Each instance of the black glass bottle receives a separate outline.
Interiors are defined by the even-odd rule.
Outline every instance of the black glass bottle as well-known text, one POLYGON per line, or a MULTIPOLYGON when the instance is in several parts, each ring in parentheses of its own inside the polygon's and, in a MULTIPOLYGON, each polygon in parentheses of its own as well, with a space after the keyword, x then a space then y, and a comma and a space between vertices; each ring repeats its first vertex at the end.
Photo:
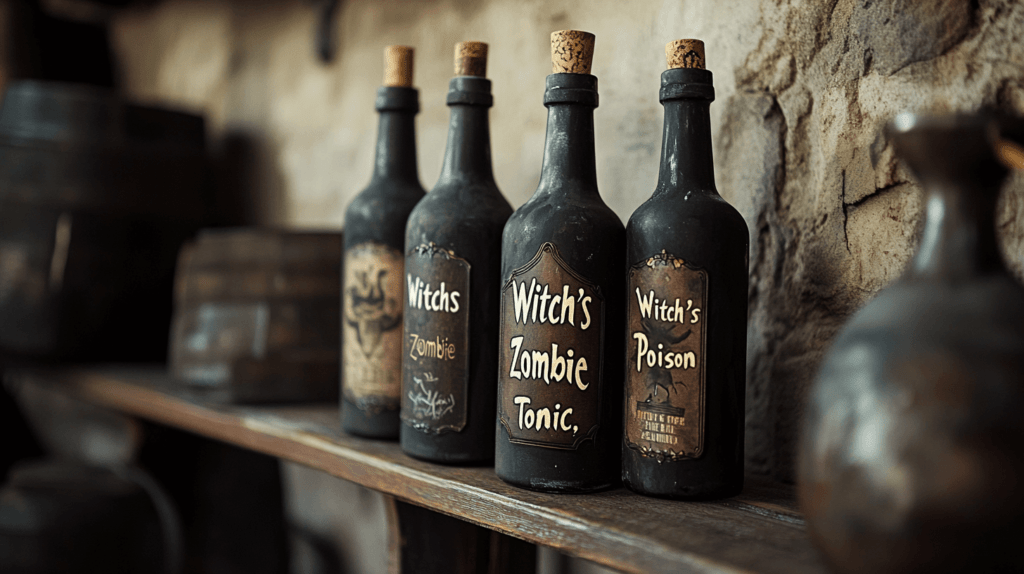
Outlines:
POLYGON ((627 225, 627 269, 626 364, 623 449, 623 482, 631 489, 648 495, 696 499, 736 495, 743 485, 743 453, 748 231, 742 216, 718 194, 714 181, 709 110, 714 94, 711 72, 704 69, 704 44, 697 40, 679 40, 666 46, 670 69, 662 74, 660 96, 665 112, 660 175, 654 195, 634 212, 627 225))
POLYGON ((419 109, 417 89, 412 88, 412 48, 390 45, 386 51, 385 85, 377 91, 376 108, 380 115, 374 172, 369 186, 355 197, 346 211, 344 230, 343 315, 341 425, 344 431, 367 437, 397 439, 399 435, 399 414, 401 383, 402 317, 404 293, 403 259, 404 235, 408 215, 424 194, 417 172, 414 118, 419 109))
POLYGON ((500 272, 501 232, 513 210, 495 184, 492 170, 488 113, 492 103, 491 82, 485 78, 487 43, 465 42, 456 45, 456 75, 450 82, 447 103, 451 110, 448 139, 441 175, 435 187, 411 212, 406 230, 405 258, 406 288, 404 334, 401 445, 404 452, 417 458, 444 463, 487 463, 493 460, 500 272))
POLYGON ((501 327, 498 390, 498 416, 495 461, 497 475, 509 483, 531 489, 555 492, 586 492, 618 485, 620 474, 621 401, 623 305, 624 229, 619 218, 602 200, 597 190, 593 113, 598 103, 597 78, 589 74, 594 36, 585 32, 563 31, 552 34, 552 53, 556 72, 547 77, 544 101, 549 111, 544 159, 539 185, 534 195, 511 216, 503 231, 501 327))

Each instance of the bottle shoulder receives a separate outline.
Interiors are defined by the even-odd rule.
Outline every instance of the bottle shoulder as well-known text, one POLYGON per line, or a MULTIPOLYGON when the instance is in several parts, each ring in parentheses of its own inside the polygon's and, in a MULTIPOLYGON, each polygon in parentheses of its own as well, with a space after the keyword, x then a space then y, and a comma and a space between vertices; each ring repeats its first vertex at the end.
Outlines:
POLYGON ((629 218, 627 228, 632 232, 664 232, 664 227, 676 228, 682 226, 713 227, 723 232, 736 233, 749 231, 745 220, 736 208, 718 194, 704 191, 665 193, 657 190, 654 195, 638 207, 629 218))
POLYGON ((1008 379, 990 376, 992 364, 1015 365, 1009 372, 1018 373, 1024 368, 1024 288, 1006 272, 959 281, 939 281, 905 276, 881 291, 849 319, 839 332, 822 361, 817 379, 819 399, 823 390, 850 393, 849 374, 855 371, 860 375, 868 374, 872 385, 903 385, 906 380, 892 374, 902 372, 895 366, 906 365, 918 369, 923 359, 943 358, 945 372, 988 373, 983 377, 952 378, 970 384, 997 385, 1008 379))
POLYGON ((542 192, 538 191, 512 214, 506 227, 532 227, 550 223, 553 231, 560 230, 570 234, 574 228, 605 229, 611 232, 624 230, 624 225, 619 217, 600 197, 596 192, 590 194, 542 192))
POLYGON ((489 185, 467 185, 436 187, 419 202, 410 214, 406 228, 406 244, 434 242, 447 248, 463 252, 470 251, 486 250, 491 243, 500 242, 501 232, 507 220, 514 210, 493 184, 489 185))
POLYGON ((733 252, 738 259, 743 254, 744 261, 749 248, 749 231, 746 223, 739 211, 716 193, 699 192, 681 193, 656 193, 633 212, 627 224, 626 233, 631 257, 643 258, 666 249, 692 260, 707 259, 708 265, 721 256, 729 257, 733 252))
POLYGON ((346 211, 345 219, 347 225, 350 221, 361 220, 372 220, 393 215, 397 216, 406 217, 419 201, 423 199, 425 192, 419 183, 396 180, 384 180, 374 180, 352 199, 346 211))
POLYGON ((423 198, 422 188, 418 188, 416 183, 402 182, 377 181, 372 183, 352 200, 345 212, 344 221, 344 241, 346 248, 366 242, 379 242, 401 251, 404 242, 404 233, 408 217, 418 201, 423 198))
POLYGON ((417 209, 432 209, 457 210, 461 213, 468 213, 495 212, 506 219, 513 211, 511 205, 499 189, 493 180, 451 179, 444 181, 439 181, 417 206, 417 209))
POLYGON ((617 214, 600 200, 558 197, 535 197, 516 210, 505 226, 503 233, 502 276, 506 278, 514 270, 528 263, 545 243, 552 243, 557 247, 560 255, 574 270, 600 284, 611 293, 616 293, 619 287, 612 277, 618 278, 625 261, 625 229, 617 214))
POLYGON ((872 299, 854 314, 843 328, 842 336, 853 334, 905 334, 907 338, 922 342, 937 338, 954 338, 960 340, 974 338, 966 333, 969 329, 949 329, 949 325, 969 325, 980 324, 1001 325, 1018 334, 1024 346, 1024 287, 1007 272, 982 275, 967 279, 943 280, 906 274, 892 284, 884 288, 872 299), (943 313, 936 313, 935 309, 943 309, 943 313))
POLYGON ((715 187, 707 189, 675 189, 659 188, 634 211, 634 215, 652 213, 670 216, 685 216, 691 213, 695 215, 717 215, 724 218, 734 217, 742 218, 737 209, 720 195, 715 187))

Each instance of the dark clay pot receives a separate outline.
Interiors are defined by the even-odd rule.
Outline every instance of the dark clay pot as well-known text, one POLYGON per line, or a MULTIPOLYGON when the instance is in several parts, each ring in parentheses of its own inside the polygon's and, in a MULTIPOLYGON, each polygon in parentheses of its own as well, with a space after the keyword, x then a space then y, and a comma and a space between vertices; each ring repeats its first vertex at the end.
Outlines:
POLYGON ((852 318, 827 354, 808 403, 798 462, 799 498, 814 542, 837 572, 912 573, 1021 571, 1024 567, 1024 492, 1019 483, 1024 474, 1024 289, 1007 273, 999 254, 993 223, 997 194, 1006 172, 991 153, 995 122, 981 117, 925 117, 903 114, 887 129, 896 149, 925 189, 926 220, 918 251, 907 273, 852 318))

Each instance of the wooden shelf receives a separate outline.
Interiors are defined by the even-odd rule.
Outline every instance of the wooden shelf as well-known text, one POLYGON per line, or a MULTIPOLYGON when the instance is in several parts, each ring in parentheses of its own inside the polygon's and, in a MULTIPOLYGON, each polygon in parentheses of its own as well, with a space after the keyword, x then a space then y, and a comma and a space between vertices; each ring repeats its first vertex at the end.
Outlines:
POLYGON ((12 373, 17 384, 41 385, 91 403, 315 468, 408 502, 531 542, 555 548, 612 568, 630 572, 756 572, 796 574, 825 572, 811 545, 793 501, 792 488, 749 480, 743 495, 726 501, 701 503, 670 501, 640 496, 623 489, 588 495, 559 495, 530 492, 503 483, 489 467, 472 468, 443 466, 415 460, 403 454, 397 443, 367 440, 345 435, 339 430, 338 409, 333 405, 268 406, 221 406, 190 392, 159 369, 107 367, 53 371, 32 370, 12 373))

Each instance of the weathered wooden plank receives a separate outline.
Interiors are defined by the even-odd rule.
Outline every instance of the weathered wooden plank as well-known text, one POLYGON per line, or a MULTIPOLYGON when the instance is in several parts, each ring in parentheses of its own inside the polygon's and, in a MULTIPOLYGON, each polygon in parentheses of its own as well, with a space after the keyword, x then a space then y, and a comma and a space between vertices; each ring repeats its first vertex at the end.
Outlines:
POLYGON ((620 489, 589 495, 558 495, 526 491, 505 484, 495 476, 492 468, 447 467, 414 460, 404 455, 397 444, 356 438, 340 433, 336 406, 229 407, 206 404, 158 370, 95 369, 53 372, 20 372, 15 377, 25 383, 59 385, 64 391, 91 402, 316 468, 409 502, 534 543, 541 544, 626 572, 774 572, 798 574, 824 572, 793 506, 789 488, 753 482, 738 498, 719 502, 690 503, 647 498, 620 489))

